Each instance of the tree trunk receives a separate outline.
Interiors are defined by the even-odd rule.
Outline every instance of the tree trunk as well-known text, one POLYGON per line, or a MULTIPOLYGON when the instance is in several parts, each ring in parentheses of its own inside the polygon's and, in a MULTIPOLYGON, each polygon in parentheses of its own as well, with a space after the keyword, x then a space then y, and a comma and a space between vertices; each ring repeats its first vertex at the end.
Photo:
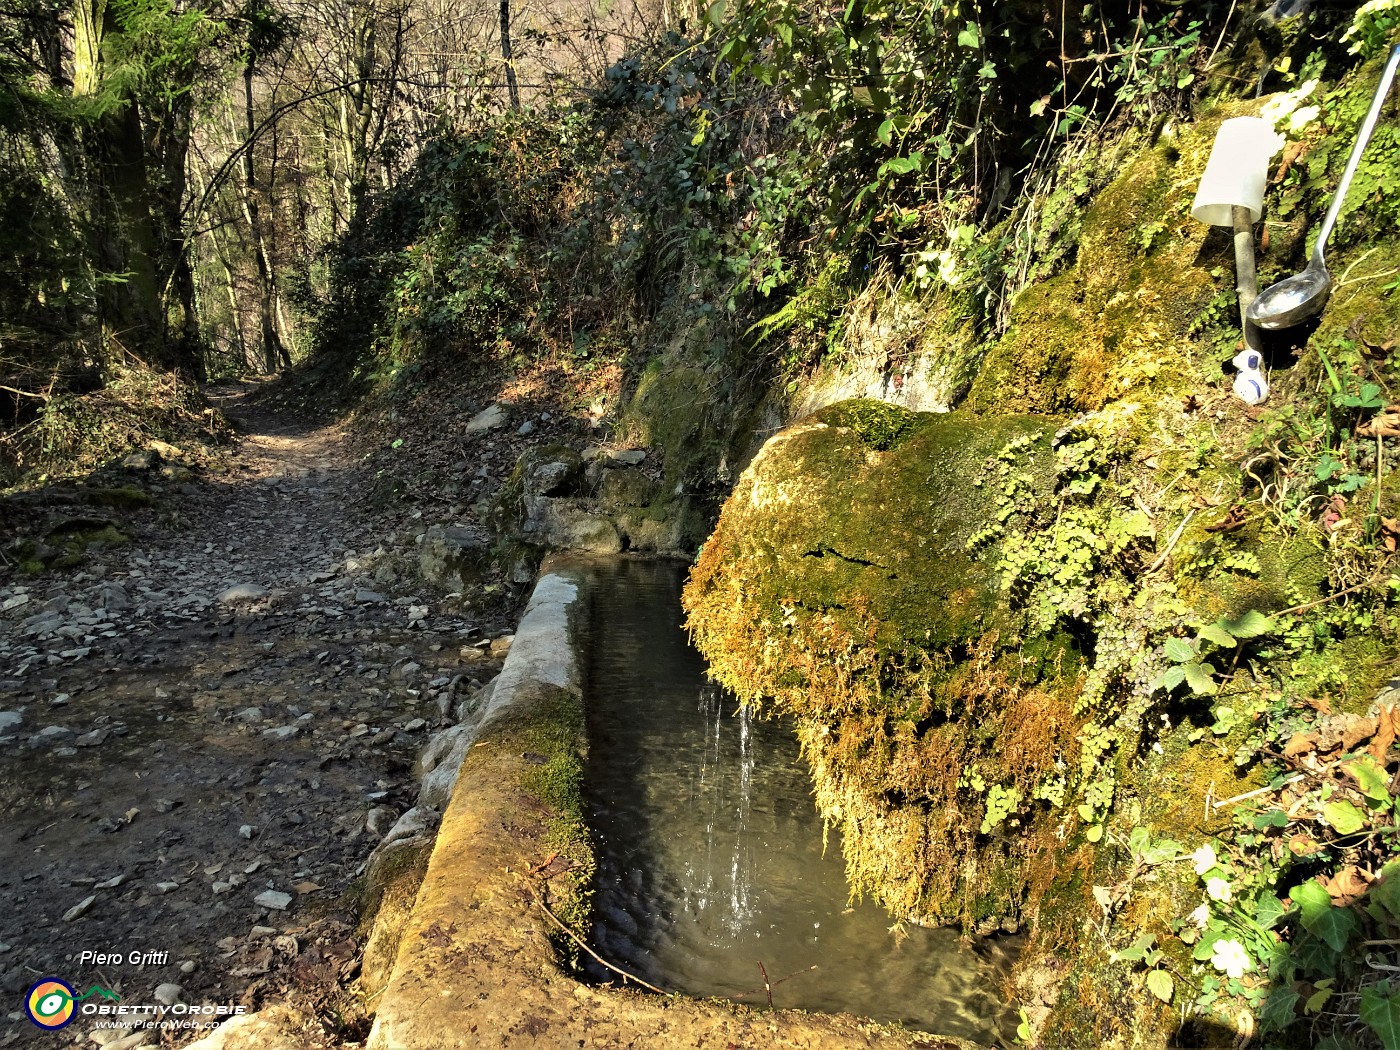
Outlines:
POLYGON ((367 5, 357 5, 354 11, 347 74, 347 87, 341 98, 340 115, 342 144, 346 169, 344 182, 347 207, 347 225, 353 222, 359 214, 367 191, 370 130, 374 114, 374 94, 372 86, 376 63, 376 30, 374 9, 367 5))
MULTIPOLYGON (((155 367, 177 371, 188 364, 166 338, 160 260, 164 254, 159 229, 162 216, 149 179, 145 138, 136 100, 124 92, 111 109, 93 121, 84 136, 93 171, 94 197, 90 239, 92 256, 100 274, 97 297, 98 322, 104 338, 155 367)), ((104 82, 102 41, 117 30, 114 12, 105 0, 76 0, 74 7, 73 94, 92 95, 112 88, 104 82)))
POLYGON ((242 178, 241 193, 243 211, 249 227, 257 275, 260 367, 264 373, 275 373, 286 356, 275 323, 275 291, 273 266, 261 206, 251 143, 256 130, 253 95, 254 68, 251 60, 244 65, 243 78, 244 82, 245 147, 241 160, 242 178))
POLYGON ((513 58, 510 34, 510 15, 509 0, 500 0, 499 11, 501 50, 505 69, 510 105, 515 111, 520 108, 519 88, 513 58))

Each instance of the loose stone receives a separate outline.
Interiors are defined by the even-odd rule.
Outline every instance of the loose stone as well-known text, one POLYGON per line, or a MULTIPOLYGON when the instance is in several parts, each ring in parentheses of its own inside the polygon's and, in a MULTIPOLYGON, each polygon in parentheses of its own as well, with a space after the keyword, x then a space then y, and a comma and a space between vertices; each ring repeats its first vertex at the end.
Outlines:
POLYGON ((268 890, 261 893, 254 898, 254 903, 262 907, 279 911, 286 910, 292 901, 292 895, 283 892, 272 890, 268 890))
POLYGON ((73 907, 67 910, 62 917, 63 921, 70 922, 75 920, 85 914, 96 901, 96 895, 90 895, 73 907))

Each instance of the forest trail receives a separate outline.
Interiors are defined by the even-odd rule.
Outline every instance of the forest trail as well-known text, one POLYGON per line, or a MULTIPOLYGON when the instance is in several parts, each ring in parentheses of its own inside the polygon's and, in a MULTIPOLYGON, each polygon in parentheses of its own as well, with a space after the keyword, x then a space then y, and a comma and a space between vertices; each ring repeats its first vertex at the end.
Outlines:
MULTIPOLYGON (((454 695, 497 671, 486 644, 494 631, 418 590, 392 530, 395 512, 366 500, 367 473, 342 427, 309 425, 250 399, 251 384, 210 390, 209 396, 245 433, 226 473, 194 478, 144 465, 154 503, 120 522, 128 542, 91 553, 76 569, 25 576, 6 566, 0 578, 0 891, 9 905, 0 919, 0 994, 7 1005, 0 1046, 56 1044, 22 1012, 26 990, 44 977, 58 977, 82 992, 94 985, 119 993, 123 1004, 156 1004, 156 988, 187 1003, 263 1005, 288 999, 305 1005, 308 1045, 330 1045, 362 1035, 345 988, 359 968, 352 885, 374 846, 416 795, 414 756, 436 726, 448 724, 454 695), (82 952, 118 957, 97 963, 82 952)), ((93 513, 57 491, 46 496, 46 520, 93 513)), ((87 1045, 95 1020, 81 1016, 61 1034, 70 1045, 87 1045)), ((149 1035, 151 1045, 179 1045, 195 1037, 187 1032, 149 1035)))

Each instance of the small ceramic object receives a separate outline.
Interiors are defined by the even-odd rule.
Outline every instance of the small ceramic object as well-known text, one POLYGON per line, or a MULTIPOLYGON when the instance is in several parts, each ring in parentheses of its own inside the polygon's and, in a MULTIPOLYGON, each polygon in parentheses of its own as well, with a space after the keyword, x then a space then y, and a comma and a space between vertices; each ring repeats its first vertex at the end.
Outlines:
POLYGON ((1252 406, 1260 404, 1267 399, 1269 392, 1268 380, 1264 374, 1262 357, 1257 350, 1245 349, 1232 358, 1232 362, 1239 371, 1232 384, 1235 395, 1247 404, 1252 406))

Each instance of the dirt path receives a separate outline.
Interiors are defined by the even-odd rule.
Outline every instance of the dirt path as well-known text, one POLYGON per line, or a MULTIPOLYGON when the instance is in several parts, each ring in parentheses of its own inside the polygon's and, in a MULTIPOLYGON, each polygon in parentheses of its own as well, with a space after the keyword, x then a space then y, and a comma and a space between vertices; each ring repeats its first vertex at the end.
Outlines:
MULTIPOLYGON (((94 1018, 82 1016, 56 1036, 33 1025, 24 1012, 26 992, 44 977, 60 977, 82 994, 97 985, 133 1004, 155 1004, 157 987, 187 1003, 259 1005, 292 997, 325 1023, 309 1027, 308 1046, 353 1041, 364 1035, 345 988, 359 965, 351 886, 373 846, 415 796, 413 757, 460 690, 496 672, 482 646, 502 625, 480 623, 424 592, 406 569, 412 540, 394 538, 395 514, 366 507, 367 482, 344 432, 298 425, 247 402, 247 387, 210 392, 248 434, 225 475, 196 477, 153 461, 137 474, 155 503, 121 515, 128 543, 92 553, 73 570, 26 576, 0 568, 0 897, 7 905, 0 917, 0 1045, 91 1045, 94 1018)), ((52 519, 79 512, 59 499, 47 514, 52 519)), ((158 1041, 177 1046, 193 1036, 167 1030, 158 1041)))

